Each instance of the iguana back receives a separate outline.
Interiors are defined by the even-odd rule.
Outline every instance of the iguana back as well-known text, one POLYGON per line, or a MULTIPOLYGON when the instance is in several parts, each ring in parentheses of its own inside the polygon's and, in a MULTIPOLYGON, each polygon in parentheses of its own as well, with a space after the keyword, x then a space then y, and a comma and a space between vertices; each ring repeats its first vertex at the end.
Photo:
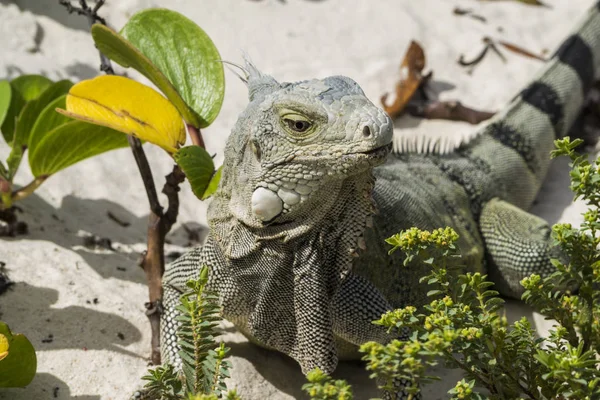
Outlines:
POLYGON ((598 6, 594 6, 587 14, 574 33, 566 39, 537 77, 511 101, 509 105, 482 127, 476 137, 449 154, 392 154, 384 165, 375 169, 377 180, 374 194, 380 213, 375 218, 375 231, 366 233, 368 257, 358 260, 355 270, 383 289, 394 307, 423 302, 426 289, 416 281, 424 272, 415 268, 411 271, 399 270, 399 257, 389 257, 383 239, 401 230, 415 226, 426 230, 450 225, 460 233, 460 248, 472 268, 487 270, 503 294, 519 298, 521 293, 520 280, 534 272, 542 273, 550 271, 549 257, 559 256, 549 245, 550 230, 544 221, 524 212, 531 206, 547 173, 554 140, 565 135, 580 112, 586 95, 595 80, 600 62, 600 20, 598 6), (372 265, 385 265, 384 271, 374 269, 372 265))

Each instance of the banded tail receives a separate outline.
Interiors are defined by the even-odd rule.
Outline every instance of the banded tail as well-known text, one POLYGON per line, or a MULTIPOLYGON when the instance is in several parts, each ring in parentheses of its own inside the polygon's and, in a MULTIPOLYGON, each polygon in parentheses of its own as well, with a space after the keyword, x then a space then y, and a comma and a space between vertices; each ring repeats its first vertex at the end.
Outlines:
POLYGON ((489 166, 487 173, 491 179, 484 179, 487 184, 475 189, 489 196, 501 198, 525 210, 531 205, 547 173, 550 161, 549 154, 554 147, 553 139, 565 136, 581 111, 585 97, 595 81, 600 69, 600 2, 597 2, 587 13, 576 29, 563 43, 534 80, 503 110, 482 127, 475 139, 460 146, 454 154, 460 157, 484 160, 489 166))

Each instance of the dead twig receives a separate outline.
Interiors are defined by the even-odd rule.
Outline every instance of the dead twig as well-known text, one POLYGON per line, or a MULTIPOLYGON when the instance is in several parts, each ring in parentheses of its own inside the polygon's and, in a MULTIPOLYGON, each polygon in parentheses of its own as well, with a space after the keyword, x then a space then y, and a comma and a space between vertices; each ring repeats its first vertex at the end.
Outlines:
POLYGON ((486 45, 480 53, 474 59, 470 61, 466 61, 464 57, 465 56, 461 54, 459 57, 458 62, 461 66, 474 66, 480 63, 483 59, 487 53, 490 47, 486 45))
POLYGON ((453 14, 459 16, 468 16, 473 19, 477 20, 483 23, 487 23, 487 19, 483 16, 474 13, 472 9, 464 9, 459 7, 455 7, 453 10, 453 14))
POLYGON ((412 116, 428 119, 441 119, 467 122, 473 124, 477 124, 490 118, 495 114, 491 112, 475 110, 465 106, 460 101, 436 101, 425 104, 418 105, 414 104, 408 104, 406 111, 412 116))
POLYGON ((473 67, 479 64, 483 59, 489 50, 491 50, 497 54, 505 63, 507 60, 498 47, 499 45, 516 54, 541 61, 548 61, 545 57, 534 53, 514 44, 500 40, 495 40, 487 36, 482 39, 484 47, 480 53, 472 61, 466 61, 463 54, 460 55, 458 62, 461 66, 469 67, 473 67))
POLYGON ((130 226, 130 222, 124 220, 120 218, 115 215, 110 211, 107 211, 107 217, 122 227, 126 227, 130 226))
MULTIPOLYGON (((528 5, 545 7, 546 8, 553 8, 548 4, 544 3, 538 0, 512 0, 510 1, 514 1, 528 5)), ((480 0, 478 1, 482 2, 501 1, 508 1, 506 0, 480 0)))
POLYGON ((544 52, 542 49, 542 54, 538 55, 531 52, 519 46, 503 41, 499 40, 498 43, 503 46, 508 50, 520 55, 530 58, 535 59, 540 61, 544 61, 544 62, 548 60, 547 58, 543 56, 544 52))
MULTIPOLYGON (((64 6, 69 14, 76 13, 76 14, 85 16, 88 20, 90 27, 95 23, 100 23, 103 25, 107 26, 106 20, 98 15, 98 11, 104 4, 106 0, 98 0, 93 8, 88 6, 86 0, 78 0, 79 7, 74 6, 70 0, 59 0, 59 4, 64 6)), ((103 53, 99 52, 101 64, 100 65, 100 70, 110 75, 115 74, 110 61, 103 53)))

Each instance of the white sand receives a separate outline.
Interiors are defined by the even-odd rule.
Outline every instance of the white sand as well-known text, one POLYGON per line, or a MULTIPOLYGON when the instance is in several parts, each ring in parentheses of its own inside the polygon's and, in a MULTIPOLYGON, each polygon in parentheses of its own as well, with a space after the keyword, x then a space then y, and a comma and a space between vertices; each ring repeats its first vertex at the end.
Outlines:
MULTIPOLYGON (((14 331, 26 333, 38 351, 38 375, 28 388, 0 392, 0 399, 124 399, 138 384, 138 378, 144 373, 149 353, 149 329, 142 305, 147 298, 144 274, 135 264, 139 252, 144 249, 147 199, 130 151, 125 148, 79 164, 52 177, 35 195, 20 203, 31 232, 28 236, 0 240, 0 256, 16 286, 0 298, 1 317, 14 331), (113 239, 116 251, 92 251, 82 246, 81 234, 85 232, 113 239), (106 217, 108 210, 132 224, 125 229, 106 217), (52 333, 52 343, 41 342, 52 333)), ((281 80, 297 80, 343 73, 355 79, 377 104, 380 95, 393 88, 402 56, 411 38, 421 41, 442 99, 459 99, 465 104, 491 110, 500 108, 540 69, 540 63, 507 52, 507 64, 491 53, 471 76, 455 62, 462 52, 471 58, 479 51, 483 34, 501 38, 537 52, 548 48, 551 52, 593 1, 549 0, 552 9, 530 7, 513 2, 482 3, 472 0, 371 1, 247 0, 108 0, 103 14, 112 25, 120 28, 130 14, 153 5, 173 8, 194 20, 213 38, 224 59, 240 62, 242 49, 248 52, 259 67, 281 80), (455 6, 470 7, 488 19, 487 24, 451 13, 455 6)), ((54 79, 62 78, 83 79, 97 75, 98 58, 83 17, 67 16, 56 0, 0 0, 0 77, 14 77, 22 73, 42 73, 54 79)), ((230 387, 236 387, 246 399, 299 399, 304 379, 294 362, 281 355, 254 347, 227 324, 225 339, 232 348, 233 376, 230 387)), ((566 163, 563 159, 554 165, 534 211, 553 223, 559 221, 579 222, 582 204, 571 204, 566 163)), ((221 163, 224 141, 246 102, 245 86, 228 72, 225 102, 217 122, 203 132, 209 152, 217 154, 216 161, 221 163)), ((181 195, 180 223, 173 230, 170 249, 180 250, 189 243, 181 222, 193 228, 205 226, 206 205, 195 199, 186 184, 181 195)), ((396 130, 405 135, 466 135, 474 129, 466 124, 443 121, 427 121, 406 117, 396 123, 396 130)), ((337 375, 354 383, 357 400, 374 395, 366 373, 356 364, 342 364, 337 375)), ((164 175, 170 171, 171 162, 161 151, 147 146, 158 187, 162 187, 164 175)), ((457 374, 441 371, 446 381, 426 389, 425 399, 442 399, 457 374)), ((514 301, 509 308, 511 318, 533 314, 528 309, 514 301)), ((31 177, 25 166, 16 181, 25 185, 31 177)), ((1 143, 0 155, 4 160, 9 148, 1 143)), ((538 315, 532 316, 539 328, 544 320, 538 315)))

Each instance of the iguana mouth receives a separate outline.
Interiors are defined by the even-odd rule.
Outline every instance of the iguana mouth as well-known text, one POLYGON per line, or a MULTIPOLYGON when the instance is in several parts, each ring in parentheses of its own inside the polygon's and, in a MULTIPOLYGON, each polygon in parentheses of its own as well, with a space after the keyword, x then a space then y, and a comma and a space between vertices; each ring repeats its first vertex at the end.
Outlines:
POLYGON ((354 155, 356 154, 360 154, 369 156, 369 158, 377 158, 386 156, 391 150, 392 148, 392 143, 387 144, 368 151, 364 152, 350 153, 354 155))

